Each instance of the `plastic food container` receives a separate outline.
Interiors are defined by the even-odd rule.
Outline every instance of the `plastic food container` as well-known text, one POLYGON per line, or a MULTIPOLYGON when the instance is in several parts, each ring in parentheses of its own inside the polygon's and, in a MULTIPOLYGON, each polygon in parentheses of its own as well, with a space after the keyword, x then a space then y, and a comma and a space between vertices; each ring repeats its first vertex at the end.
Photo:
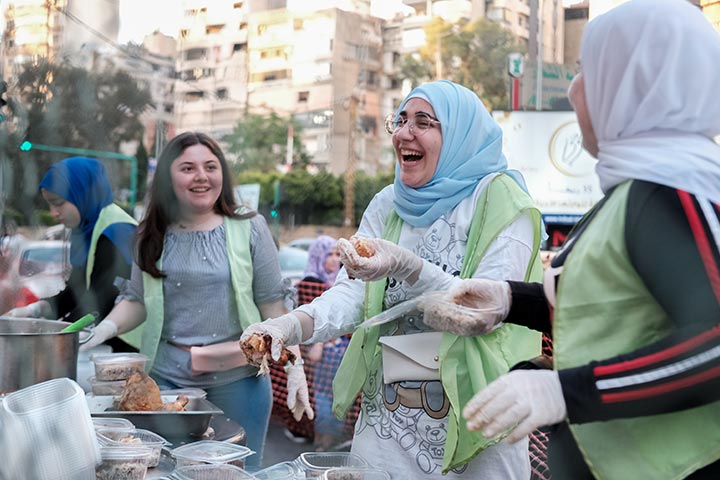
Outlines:
POLYGON ((125 380, 131 376, 133 372, 144 372, 145 366, 148 360, 147 356, 137 353, 116 353, 112 354, 93 355, 91 360, 95 365, 95 377, 97 381, 112 381, 125 380))
POLYGON ((150 431, 142 429, 127 430, 125 429, 104 429, 95 431, 101 446, 131 448, 142 447, 150 449, 150 457, 148 463, 148 467, 154 467, 158 465, 163 446, 169 444, 164 438, 150 431))
POLYGON ((126 384, 126 380, 108 381, 98 381, 95 376, 91 376, 88 380, 91 390, 94 395, 113 395, 117 396, 121 395, 126 384))
POLYGON ((203 464, 229 464, 243 469, 245 465, 245 458, 256 453, 247 447, 226 442, 210 440, 202 440, 181 446, 174 449, 172 453, 178 467, 203 464))
POLYGON ((246 472, 242 469, 233 465, 225 464, 206 464, 204 465, 195 465, 176 468, 172 476, 179 480, 254 480, 256 477, 246 472))
POLYGON ((121 447, 102 447, 101 450, 102 463, 96 469, 96 480, 145 480, 150 458, 152 454, 150 448, 140 447, 133 448, 121 447))
POLYGON ((109 429, 116 430, 127 431, 131 431, 135 429, 134 424, 128 420, 123 418, 97 417, 93 417, 92 420, 95 430, 109 429))
MULTIPOLYGON (((502 313, 500 305, 490 305, 485 308, 474 308, 462 305, 462 299, 452 299, 448 293, 439 291, 426 293, 422 296, 418 306, 423 312, 424 321, 430 319, 434 320, 436 324, 445 324, 456 323, 465 319, 467 324, 476 324, 488 320, 494 321, 498 314, 502 313)), ((503 323, 501 322, 494 326, 490 331, 500 327, 503 323)))
POLYGON ((294 462, 281 462, 254 473, 256 479, 261 480, 293 480, 300 478, 305 478, 304 472, 302 473, 302 477, 298 477, 299 474, 294 462))
POLYGON ((335 467, 358 467, 365 468, 369 467, 368 463, 359 455, 348 452, 306 452, 300 454, 295 463, 298 468, 305 473, 305 478, 321 478, 325 471, 335 467))
POLYGON ((391 480, 391 476, 385 471, 372 468, 361 468, 339 467, 329 469, 324 472, 322 478, 324 480, 391 480))

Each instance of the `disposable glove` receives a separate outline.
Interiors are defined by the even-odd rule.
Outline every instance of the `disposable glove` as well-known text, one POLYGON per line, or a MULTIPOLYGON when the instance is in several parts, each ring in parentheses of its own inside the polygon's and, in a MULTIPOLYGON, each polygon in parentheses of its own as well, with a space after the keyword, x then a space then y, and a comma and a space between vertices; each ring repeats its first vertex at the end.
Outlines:
POLYGON ((302 361, 297 360, 296 363, 285 367, 288 376, 287 383, 288 396, 287 401, 287 406, 292 412, 294 419, 299 422, 304 412, 310 421, 314 418, 314 413, 310 404, 308 387, 302 361))
POLYGON ((106 319, 101 322, 92 330, 93 336, 86 342, 79 347, 79 351, 86 351, 105 342, 106 341, 116 336, 118 332, 118 326, 110 319, 106 319))
POLYGON ((480 430, 487 439, 506 431, 510 431, 505 441, 515 443, 539 427, 559 423, 567 417, 567 410, 563 395, 558 373, 551 370, 516 370, 503 375, 473 397, 463 410, 463 415, 467 420, 467 428, 472 431, 480 430))
POLYGON ((18 318, 49 318, 52 314, 52 310, 49 303, 43 299, 22 307, 18 307, 11 310, 4 314, 4 316, 18 318))
POLYGON ((392 277, 399 281, 409 280, 413 284, 423 267, 424 261, 412 252, 391 242, 381 239, 371 239, 363 238, 364 242, 376 252, 371 257, 364 257, 358 254, 352 242, 356 237, 351 237, 350 241, 342 238, 338 240, 337 246, 341 256, 341 260, 351 278, 355 278, 367 281, 372 281, 388 277, 392 277))
POLYGON ((507 317, 512 303, 512 294, 508 282, 482 279, 468 279, 462 281, 458 286, 450 290, 447 295, 439 299, 454 304, 474 309, 456 308, 441 301, 437 302, 430 298, 420 306, 424 311, 424 323, 434 329, 440 331, 447 331, 460 336, 468 336, 481 335, 489 332, 507 317))
POLYGON ((262 322, 252 324, 244 330, 239 341, 244 343, 252 334, 269 335, 272 337, 271 346, 271 356, 273 360, 278 361, 282 352, 283 346, 289 346, 301 344, 302 338, 302 327, 299 318, 292 312, 276 318, 266 320, 262 322))

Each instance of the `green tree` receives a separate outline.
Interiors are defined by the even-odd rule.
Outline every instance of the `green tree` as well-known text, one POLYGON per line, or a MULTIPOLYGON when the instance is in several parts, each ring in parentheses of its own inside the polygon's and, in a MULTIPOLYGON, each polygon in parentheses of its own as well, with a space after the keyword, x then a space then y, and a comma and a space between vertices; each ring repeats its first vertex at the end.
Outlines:
POLYGON ((417 65, 417 56, 412 60, 406 57, 401 68, 402 75, 420 84, 433 78, 438 74, 438 46, 440 50, 442 77, 463 85, 476 92, 489 109, 502 109, 507 107, 508 95, 507 54, 514 52, 524 53, 525 49, 510 32, 501 27, 498 23, 483 19, 474 22, 453 24, 436 17, 425 26, 426 44, 419 52, 420 61, 424 67, 417 65))
POLYGON ((299 167, 307 165, 309 158, 301 143, 301 126, 293 120, 283 118, 274 112, 268 115, 248 113, 235 126, 232 133, 226 136, 224 140, 228 145, 227 151, 237 156, 238 160, 235 167, 237 171, 250 170, 258 170, 264 172, 275 170, 277 166, 285 162, 287 145, 288 127, 292 121, 293 129, 293 167, 299 167))
MULTIPOLYGON (((118 151, 121 141, 141 141, 143 129, 140 116, 151 104, 151 97, 148 91, 139 87, 135 80, 126 73, 112 70, 93 72, 70 66, 42 61, 26 65, 11 89, 16 129, 6 131, 1 135, 8 140, 4 145, 2 162, 12 174, 4 177, 3 188, 7 187, 7 202, 29 220, 34 207, 46 208, 37 194, 38 182, 51 163, 70 155, 39 151, 19 152, 18 147, 23 140, 41 144, 107 151, 118 151)), ((106 161, 114 191, 129 184, 129 170, 126 162, 106 161)))

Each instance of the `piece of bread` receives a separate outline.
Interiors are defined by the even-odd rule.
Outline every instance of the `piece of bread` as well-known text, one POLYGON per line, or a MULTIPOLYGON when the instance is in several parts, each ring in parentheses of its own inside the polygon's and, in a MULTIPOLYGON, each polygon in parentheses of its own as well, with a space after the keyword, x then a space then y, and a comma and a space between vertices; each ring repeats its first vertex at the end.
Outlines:
POLYGON ((356 236, 353 240, 353 246, 358 254, 362 257, 368 258, 371 257, 376 253, 374 248, 370 244, 367 240, 356 236))

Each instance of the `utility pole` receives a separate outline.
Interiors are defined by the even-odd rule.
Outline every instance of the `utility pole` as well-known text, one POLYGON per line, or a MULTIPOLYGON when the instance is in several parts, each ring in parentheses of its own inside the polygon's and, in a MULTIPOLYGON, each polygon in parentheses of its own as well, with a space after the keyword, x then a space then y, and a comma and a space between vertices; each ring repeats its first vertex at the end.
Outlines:
POLYGON ((345 175, 344 225, 348 237, 353 234, 355 229, 354 212, 354 204, 355 172, 356 164, 355 151, 357 116, 357 109, 359 101, 358 97, 353 93, 349 100, 349 122, 348 163, 345 175))

